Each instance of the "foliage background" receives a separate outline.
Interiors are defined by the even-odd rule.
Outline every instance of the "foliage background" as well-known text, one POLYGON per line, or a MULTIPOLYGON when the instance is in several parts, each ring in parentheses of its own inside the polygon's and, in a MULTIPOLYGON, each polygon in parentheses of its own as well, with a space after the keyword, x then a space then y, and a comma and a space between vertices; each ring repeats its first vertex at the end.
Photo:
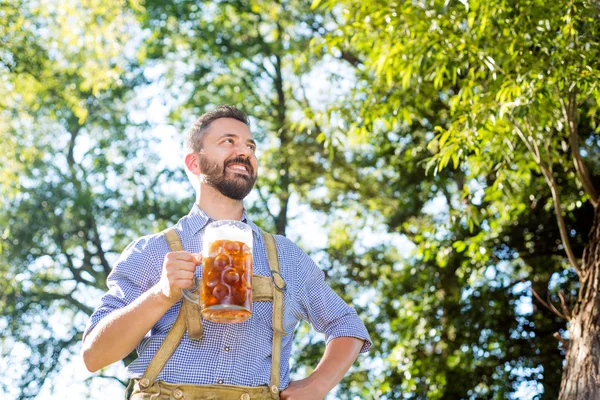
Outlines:
MULTIPOLYGON (((83 397, 102 386, 118 391, 124 379, 122 366, 109 368, 96 375, 64 372, 81 365, 78 355, 81 332, 102 291, 113 260, 131 240, 173 224, 190 209, 194 195, 179 165, 181 132, 201 113, 223 103, 236 105, 252 116, 252 129, 260 144, 260 181, 245 205, 262 228, 296 239, 320 263, 335 290, 358 309, 376 342, 371 352, 360 359, 332 398, 455 399, 557 398, 564 353, 560 343, 567 325, 534 296, 559 307, 561 296, 568 305, 576 299, 577 285, 562 246, 544 165, 557 186, 575 257, 580 257, 594 213, 576 173, 570 150, 566 106, 574 100, 581 153, 596 187, 600 182, 598 123, 598 11, 595 2, 575 1, 546 4, 538 1, 324 2, 253 0, 122 0, 108 3, 97 0, 0 0, 0 186, 0 323, 1 335, 0 393, 21 399, 49 396, 55 386, 76 382, 83 397)), ((293 371, 299 378, 312 370, 323 351, 323 342, 304 325, 298 329, 293 371)))

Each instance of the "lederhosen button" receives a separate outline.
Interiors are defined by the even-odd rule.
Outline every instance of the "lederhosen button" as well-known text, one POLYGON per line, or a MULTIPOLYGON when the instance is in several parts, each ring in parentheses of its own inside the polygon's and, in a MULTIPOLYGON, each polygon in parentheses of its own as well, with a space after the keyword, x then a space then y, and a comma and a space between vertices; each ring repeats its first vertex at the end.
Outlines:
POLYGON ((140 388, 141 387, 143 389, 147 389, 150 385, 149 379, 145 378, 144 378, 139 381, 140 388))
POLYGON ((183 397, 183 392, 182 390, 177 388, 173 392, 173 397, 176 399, 182 399, 183 397))
POLYGON ((241 395, 240 400, 250 400, 250 395, 247 393, 245 393, 241 395))
POLYGON ((277 394, 279 393, 279 388, 278 390, 277 386, 273 385, 270 388, 271 392, 276 395, 277 394))

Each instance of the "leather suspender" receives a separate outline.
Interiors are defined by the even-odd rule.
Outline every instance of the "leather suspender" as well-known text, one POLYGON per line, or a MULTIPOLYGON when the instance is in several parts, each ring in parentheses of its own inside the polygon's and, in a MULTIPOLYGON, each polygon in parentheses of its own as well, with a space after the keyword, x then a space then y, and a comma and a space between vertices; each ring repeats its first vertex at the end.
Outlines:
MULTIPOLYGON (((182 309, 185 314, 186 326, 190 339, 200 339, 203 335, 203 328, 201 316, 201 310, 199 305, 191 302, 184 298, 182 302, 182 309)), ((169 248, 171 252, 179 251, 183 251, 184 249, 178 234, 174 228, 170 228, 163 231, 163 233, 168 243, 169 248)), ((195 292, 201 297, 202 286, 200 284, 195 292)))
MULTIPOLYGON (((283 328, 283 294, 286 289, 286 285, 280 273, 280 268, 275 241, 272 234, 262 232, 271 273, 271 277, 253 275, 252 282, 253 301, 273 301, 272 323, 273 329, 272 355, 271 372, 269 389, 273 399, 279 399, 280 370, 282 338, 286 333, 283 328)), ((139 382, 140 387, 144 389, 152 385, 178 346, 187 329, 190 339, 202 339, 203 329, 199 306, 184 298, 177 318, 159 349, 150 362, 139 382)), ((167 228, 163 233, 169 245, 170 251, 182 251, 183 247, 177 231, 173 228, 167 228)))
POLYGON ((284 281, 280 273, 280 268, 275 241, 273 235, 269 234, 263 232, 263 236, 271 271, 271 279, 273 299, 272 314, 273 339, 272 344, 272 359, 270 383, 270 391, 274 399, 279 399, 280 369, 282 336, 286 334, 283 328, 283 293, 286 289, 284 281))

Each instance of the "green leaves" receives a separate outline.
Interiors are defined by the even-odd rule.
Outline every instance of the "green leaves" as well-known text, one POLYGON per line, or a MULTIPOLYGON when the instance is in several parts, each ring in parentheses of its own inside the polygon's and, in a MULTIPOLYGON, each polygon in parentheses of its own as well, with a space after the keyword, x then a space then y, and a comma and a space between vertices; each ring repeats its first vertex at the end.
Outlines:
MULTIPOLYGON (((144 150, 145 136, 129 118, 131 90, 140 84, 136 63, 127 53, 136 47, 131 41, 137 29, 132 13, 121 4, 108 5, 96 1, 68 2, 58 7, 48 2, 17 2, 9 6, 2 4, 0 9, 14 24, 2 25, 0 33, 4 43, 0 68, 3 78, 0 82, 0 139, 3 143, 0 161, 6 167, 0 175, 0 225, 6 227, 3 231, 0 287, 5 287, 0 298, 1 321, 7 322, 3 344, 18 343, 15 351, 4 349, 9 365, 23 365, 22 369, 3 368, 1 384, 14 398, 28 398, 36 395, 47 377, 52 376, 80 339, 85 319, 92 311, 89 295, 105 289, 105 280, 116 255, 136 233, 148 233, 148 206, 130 210, 115 207, 120 203, 126 204, 140 188, 127 185, 127 173, 139 159, 120 157, 118 149, 125 148, 147 161, 153 158, 144 150), (57 328, 56 320, 66 318, 70 321, 57 328), (23 42, 36 51, 23 53, 23 42)), ((143 173, 154 174, 150 167, 143 173)))
MULTIPOLYGON (((561 199, 582 205, 586 195, 567 176, 575 176, 567 138, 565 107, 570 91, 577 88, 578 132, 593 144, 584 161, 595 166, 593 175, 598 176, 598 141, 589 137, 591 129, 597 129, 596 117, 582 118, 597 113, 596 89, 588 78, 599 69, 597 8, 592 1, 544 4, 538 2, 398 3, 391 4, 345 1, 340 6, 344 20, 340 28, 349 39, 347 51, 360 55, 362 65, 357 70, 353 94, 334 110, 355 123, 347 134, 371 145, 354 151, 353 161, 371 175, 356 193, 348 196, 365 205, 365 213, 377 210, 392 231, 402 232, 417 246, 408 262, 413 265, 408 276, 398 276, 393 282, 391 297, 424 321, 427 327, 441 332, 439 339, 415 332, 417 318, 404 320, 394 311, 385 315, 391 327, 406 325, 405 336, 389 339, 404 351, 404 359, 386 358, 386 370, 400 369, 403 373, 387 376, 388 396, 393 396, 392 387, 412 398, 465 398, 472 396, 501 398, 516 389, 517 381, 536 378, 506 376, 512 367, 529 368, 541 363, 550 377, 560 364, 560 357, 538 357, 533 353, 523 357, 512 350, 538 346, 511 339, 530 329, 516 309, 514 301, 527 301, 527 294, 511 288, 519 279, 545 280, 560 267, 541 248, 556 254, 557 231, 553 229, 551 244, 537 228, 536 220, 553 220, 552 209, 538 203, 551 195, 542 174, 541 164, 551 169, 555 179, 560 179, 561 199), (476 309, 478 304, 487 304, 476 321, 455 310, 476 309), (524 244, 512 239, 521 230, 537 233, 524 244), (415 376, 441 385, 435 389, 418 385, 415 376), (470 388, 454 386, 457 376, 475 384, 470 388), (489 312, 505 322, 504 328, 487 318, 489 312), (427 284, 436 280, 437 293, 429 295, 427 284), (539 251, 542 266, 530 261, 539 251), (432 310, 414 306, 415 299, 418 304, 429 304, 432 310), (493 355, 477 349, 496 348, 493 355), (476 379, 464 378, 476 370, 476 379), (389 123, 399 117, 404 120, 398 124, 389 123)), ((536 343, 552 344, 553 340, 542 325, 561 327, 545 314, 540 316, 535 327, 536 343)), ((583 221, 569 221, 577 235, 586 235, 583 221)), ((557 386, 544 377, 545 391, 551 394, 557 386)), ((331 46, 341 46, 337 35, 328 42, 331 46)), ((382 311, 393 301, 380 300, 382 311)))
MULTIPOLYGON (((543 3, 536 1, 403 2, 311 1, 134 1, 106 4, 98 0, 84 0, 57 5, 37 1, 0 5, 0 15, 9 22, 0 27, 0 39, 7 44, 0 54, 0 138, 1 142, 0 251, 8 262, 0 263, 3 318, 10 323, 10 336, 40 355, 32 368, 47 372, 56 367, 53 351, 76 340, 81 327, 63 342, 44 342, 23 333, 36 312, 45 322, 53 309, 69 310, 75 316, 90 312, 83 291, 102 289, 111 262, 132 237, 162 229, 187 211, 186 201, 170 194, 188 191, 183 173, 159 168, 149 130, 139 97, 152 79, 173 125, 183 131, 196 116, 220 103, 237 105, 252 115, 252 132, 261 144, 258 191, 247 207, 263 228, 285 234, 291 220, 304 225, 307 208, 317 213, 329 240, 315 251, 337 291, 358 307, 376 342, 371 356, 342 383, 339 398, 463 398, 502 398, 513 395, 521 383, 543 384, 545 394, 555 391, 561 362, 552 333, 565 326, 532 302, 527 281, 539 288, 553 281, 572 291, 554 223, 549 191, 539 168, 544 164, 560 187, 567 223, 578 253, 587 234, 588 208, 570 154, 568 118, 576 122, 583 157, 595 182, 600 171, 598 129, 599 30, 596 4, 587 1, 543 3), (569 117, 569 104, 577 104, 576 118, 569 117), (544 370, 542 379, 530 372, 544 370)), ((304 329, 298 367, 315 365, 322 349, 304 329)))

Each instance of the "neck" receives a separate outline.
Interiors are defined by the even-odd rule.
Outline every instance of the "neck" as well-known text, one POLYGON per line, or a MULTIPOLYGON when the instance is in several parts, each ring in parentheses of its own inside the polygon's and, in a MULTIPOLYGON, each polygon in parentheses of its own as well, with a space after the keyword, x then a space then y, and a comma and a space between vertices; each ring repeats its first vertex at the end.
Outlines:
POLYGON ((207 185, 201 185, 196 196, 196 204, 211 218, 215 220, 241 220, 244 208, 242 200, 235 200, 222 195, 219 191, 207 185))

